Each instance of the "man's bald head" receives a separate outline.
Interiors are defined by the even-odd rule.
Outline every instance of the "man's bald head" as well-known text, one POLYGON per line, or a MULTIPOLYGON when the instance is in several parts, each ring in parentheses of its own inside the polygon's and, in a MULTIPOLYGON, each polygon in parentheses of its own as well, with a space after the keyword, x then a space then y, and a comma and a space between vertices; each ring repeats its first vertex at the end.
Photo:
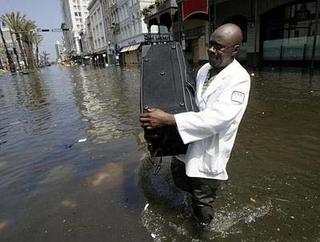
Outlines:
POLYGON ((236 25, 231 23, 227 23, 222 25, 215 30, 212 35, 216 35, 221 37, 231 45, 241 44, 243 37, 242 32, 239 26, 236 25))

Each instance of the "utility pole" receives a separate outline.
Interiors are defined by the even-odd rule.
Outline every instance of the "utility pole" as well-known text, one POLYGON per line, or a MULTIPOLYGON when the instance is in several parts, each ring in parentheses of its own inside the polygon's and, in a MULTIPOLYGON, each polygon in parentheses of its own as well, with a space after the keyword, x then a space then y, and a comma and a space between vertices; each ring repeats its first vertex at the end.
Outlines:
POLYGON ((4 46, 6 54, 8 60, 9 66, 11 73, 13 73, 14 72, 13 63, 12 59, 7 47, 6 42, 4 38, 2 30, 0 25, 0 33, 4 46))
POLYGON ((319 13, 320 9, 320 0, 317 0, 316 10, 315 23, 315 28, 313 42, 312 54, 311 69, 314 69, 315 56, 316 46, 318 30, 319 13))

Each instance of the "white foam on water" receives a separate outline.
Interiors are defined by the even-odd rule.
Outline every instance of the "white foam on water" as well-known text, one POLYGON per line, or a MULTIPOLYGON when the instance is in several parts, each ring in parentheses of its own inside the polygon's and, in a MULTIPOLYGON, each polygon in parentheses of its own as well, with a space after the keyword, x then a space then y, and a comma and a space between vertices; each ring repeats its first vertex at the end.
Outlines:
POLYGON ((272 204, 271 201, 267 201, 259 207, 253 206, 252 205, 243 207, 239 210, 232 211, 228 211, 223 208, 215 212, 215 216, 210 226, 210 231, 220 234, 221 237, 226 237, 230 234, 241 233, 241 230, 237 229, 232 229, 235 225, 241 223, 239 222, 243 222, 246 224, 254 223, 257 219, 264 216, 270 212, 272 208, 272 204))
MULTIPOLYGON (((260 206, 247 205, 239 209, 233 211, 228 208, 220 208, 215 212, 215 216, 210 226, 209 232, 210 234, 209 239, 213 240, 216 238, 226 238, 230 235, 235 234, 242 233, 241 229, 235 225, 240 224, 250 224, 256 222, 257 219, 263 217, 271 211, 272 207, 271 201, 267 201, 260 206)), ((142 213, 142 223, 155 241, 178 241, 178 237, 182 237, 189 241, 202 241, 197 238, 193 238, 192 232, 184 225, 183 220, 190 219, 191 213, 187 214, 176 214, 177 218, 181 219, 181 224, 176 224, 157 212, 152 210, 152 205, 146 206, 142 213)))

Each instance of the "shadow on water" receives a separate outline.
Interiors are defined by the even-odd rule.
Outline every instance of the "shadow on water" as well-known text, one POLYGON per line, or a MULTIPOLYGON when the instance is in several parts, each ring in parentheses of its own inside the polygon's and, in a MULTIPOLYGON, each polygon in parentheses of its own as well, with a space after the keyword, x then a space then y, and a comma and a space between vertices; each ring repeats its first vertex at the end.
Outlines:
POLYGON ((306 73, 289 70, 268 70, 252 74, 252 88, 249 105, 240 129, 234 150, 228 166, 230 180, 224 183, 219 192, 215 206, 215 217, 208 232, 200 234, 194 224, 190 207, 190 198, 173 185, 169 167, 170 161, 166 158, 158 175, 154 175, 154 168, 148 160, 142 132, 138 121, 139 113, 139 69, 76 67, 69 69, 53 65, 36 74, 25 76, 0 76, 0 241, 209 241, 213 240, 232 241, 288 241, 315 241, 320 239, 319 229, 320 219, 318 187, 320 133, 318 125, 319 121, 320 93, 319 74, 315 73, 312 78, 306 73))

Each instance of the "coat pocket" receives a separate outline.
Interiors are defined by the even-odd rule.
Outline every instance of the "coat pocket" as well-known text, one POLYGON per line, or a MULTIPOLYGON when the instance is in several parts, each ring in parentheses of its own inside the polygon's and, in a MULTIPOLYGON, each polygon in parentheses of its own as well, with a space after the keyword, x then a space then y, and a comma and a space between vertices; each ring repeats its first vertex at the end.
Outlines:
POLYGON ((206 173, 217 174, 223 172, 223 166, 220 161, 219 163, 220 158, 219 149, 219 135, 215 135, 215 136, 203 140, 203 148, 204 146, 203 158, 202 163, 199 170, 202 172, 206 173))

